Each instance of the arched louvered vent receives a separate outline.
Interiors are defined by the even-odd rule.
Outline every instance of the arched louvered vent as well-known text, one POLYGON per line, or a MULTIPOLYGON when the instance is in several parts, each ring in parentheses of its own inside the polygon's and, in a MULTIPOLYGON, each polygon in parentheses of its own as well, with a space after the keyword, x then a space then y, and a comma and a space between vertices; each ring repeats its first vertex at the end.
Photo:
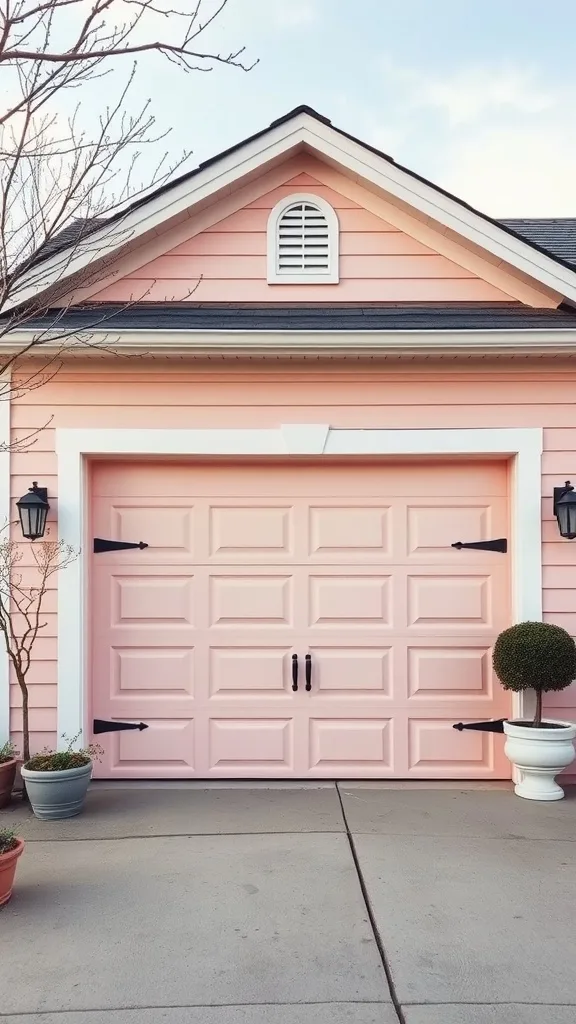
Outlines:
POLYGON ((327 203, 315 196, 293 196, 278 205, 272 212, 269 223, 268 242, 268 282, 273 283, 336 283, 338 279, 338 226, 335 213, 327 203))
POLYGON ((289 206, 281 216, 278 226, 278 245, 277 264, 279 273, 306 272, 328 272, 330 258, 329 247, 330 243, 328 223, 322 211, 314 204, 303 201, 289 206))

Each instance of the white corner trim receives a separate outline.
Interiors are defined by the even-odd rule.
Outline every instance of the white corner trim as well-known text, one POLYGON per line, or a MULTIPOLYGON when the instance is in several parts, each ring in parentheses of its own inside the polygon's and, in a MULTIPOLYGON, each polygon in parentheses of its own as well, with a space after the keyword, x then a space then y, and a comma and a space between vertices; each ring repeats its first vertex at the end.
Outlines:
POLYGON ((267 224, 267 284, 339 284, 339 224, 336 212, 328 202, 318 195, 311 193, 295 193, 280 200, 271 210, 267 224), (280 223, 285 213, 293 204, 307 203, 316 207, 323 215, 326 221, 328 232, 328 268, 325 272, 297 271, 293 272, 281 271, 279 267, 279 250, 280 242, 279 233, 280 223))
POLYGON ((517 621, 535 620, 539 622, 542 618, 542 470, 543 431, 539 429, 525 429, 522 433, 527 435, 519 448, 512 466, 510 522, 512 527, 512 561, 513 605, 517 621))
POLYGON ((86 625, 88 621, 86 555, 87 525, 84 521, 87 480, 83 471, 83 450, 72 444, 58 444, 58 435, 64 433, 58 430, 56 446, 58 465, 58 537, 79 552, 79 557, 58 575, 57 662, 58 668, 57 723, 58 738, 78 736, 82 742, 85 734, 85 682, 88 673, 86 625))
MULTIPOLYGON (((145 455, 264 456, 309 455, 350 457, 368 455, 444 456, 455 455, 508 456, 514 459, 510 515, 512 544, 513 616, 516 621, 542 618, 541 521, 541 460, 543 432, 540 428, 387 430, 377 429, 338 429, 319 424, 286 424, 274 429, 56 429, 56 449, 58 461, 59 537, 85 553, 60 576, 58 594, 58 732, 72 736, 85 731, 86 662, 85 627, 87 620, 86 571, 87 540, 85 491, 87 484, 85 457, 96 455, 140 456, 145 455)), ((522 715, 522 702, 515 699, 514 714, 522 715)))
MULTIPOLYGON (((0 375, 0 521, 2 528, 9 529, 10 520, 11 492, 10 484, 11 464, 10 447, 11 405, 9 388, 11 376, 9 371, 0 375), (8 384, 8 396, 4 397, 6 386, 8 384)), ((10 664, 3 642, 0 651, 0 746, 10 738, 10 664)))

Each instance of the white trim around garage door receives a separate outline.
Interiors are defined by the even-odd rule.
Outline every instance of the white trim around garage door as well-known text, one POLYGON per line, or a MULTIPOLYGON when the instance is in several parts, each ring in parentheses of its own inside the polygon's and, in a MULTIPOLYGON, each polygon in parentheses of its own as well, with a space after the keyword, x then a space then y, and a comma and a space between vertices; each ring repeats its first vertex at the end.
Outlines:
MULTIPOLYGON (((513 461, 511 509, 513 616, 516 621, 542 619, 541 523, 541 458, 543 437, 541 428, 388 430, 384 429, 339 429, 319 424, 290 424, 268 429, 57 429, 59 537, 79 549, 87 550, 85 499, 87 484, 86 457, 111 455, 130 457, 155 456, 280 457, 426 456, 509 456, 513 461)), ((58 733, 84 736, 87 669, 85 639, 87 617, 86 560, 83 556, 60 575, 58 598, 58 733)), ((523 707, 516 701, 513 714, 522 714, 523 707)))

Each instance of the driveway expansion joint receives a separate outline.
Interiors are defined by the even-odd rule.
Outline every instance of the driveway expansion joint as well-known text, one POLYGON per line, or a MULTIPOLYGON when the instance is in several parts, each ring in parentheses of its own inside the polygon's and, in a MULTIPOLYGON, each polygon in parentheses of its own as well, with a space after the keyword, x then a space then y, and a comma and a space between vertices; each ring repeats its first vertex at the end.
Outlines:
POLYGON ((399 1024, 407 1024, 395 987, 389 962, 371 905, 367 889, 355 846, 353 834, 350 830, 339 785, 337 781, 336 789, 352 857, 366 910, 386 978, 393 1007, 398 1018, 399 1024))

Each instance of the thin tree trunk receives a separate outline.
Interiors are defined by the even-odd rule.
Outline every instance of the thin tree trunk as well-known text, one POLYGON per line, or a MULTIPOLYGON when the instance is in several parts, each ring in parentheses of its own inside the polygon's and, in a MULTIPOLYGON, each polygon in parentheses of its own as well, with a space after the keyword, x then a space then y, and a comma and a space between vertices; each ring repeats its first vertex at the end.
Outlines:
MULTIPOLYGON (((30 719, 28 707, 28 687, 25 679, 18 679, 19 687, 22 692, 22 729, 23 733, 22 754, 24 763, 30 760, 30 719)), ((25 779, 23 777, 22 784, 22 799, 24 805, 29 803, 25 779)))
POLYGON ((18 674, 18 682, 21 690, 22 698, 22 712, 23 734, 23 747, 22 754, 24 762, 30 760, 30 740, 29 717, 29 698, 27 686, 25 678, 18 674))
MULTIPOLYGON (((22 749, 23 762, 26 763, 30 758, 30 741, 29 718, 29 702, 27 686, 25 680, 19 680, 22 696, 22 712, 23 734, 23 751, 22 749)), ((22 802, 25 804, 29 803, 25 780, 22 777, 22 802)))
POLYGON ((542 691, 538 689, 536 692, 536 710, 534 719, 534 723, 533 723, 535 727, 540 727, 542 719, 542 691))

